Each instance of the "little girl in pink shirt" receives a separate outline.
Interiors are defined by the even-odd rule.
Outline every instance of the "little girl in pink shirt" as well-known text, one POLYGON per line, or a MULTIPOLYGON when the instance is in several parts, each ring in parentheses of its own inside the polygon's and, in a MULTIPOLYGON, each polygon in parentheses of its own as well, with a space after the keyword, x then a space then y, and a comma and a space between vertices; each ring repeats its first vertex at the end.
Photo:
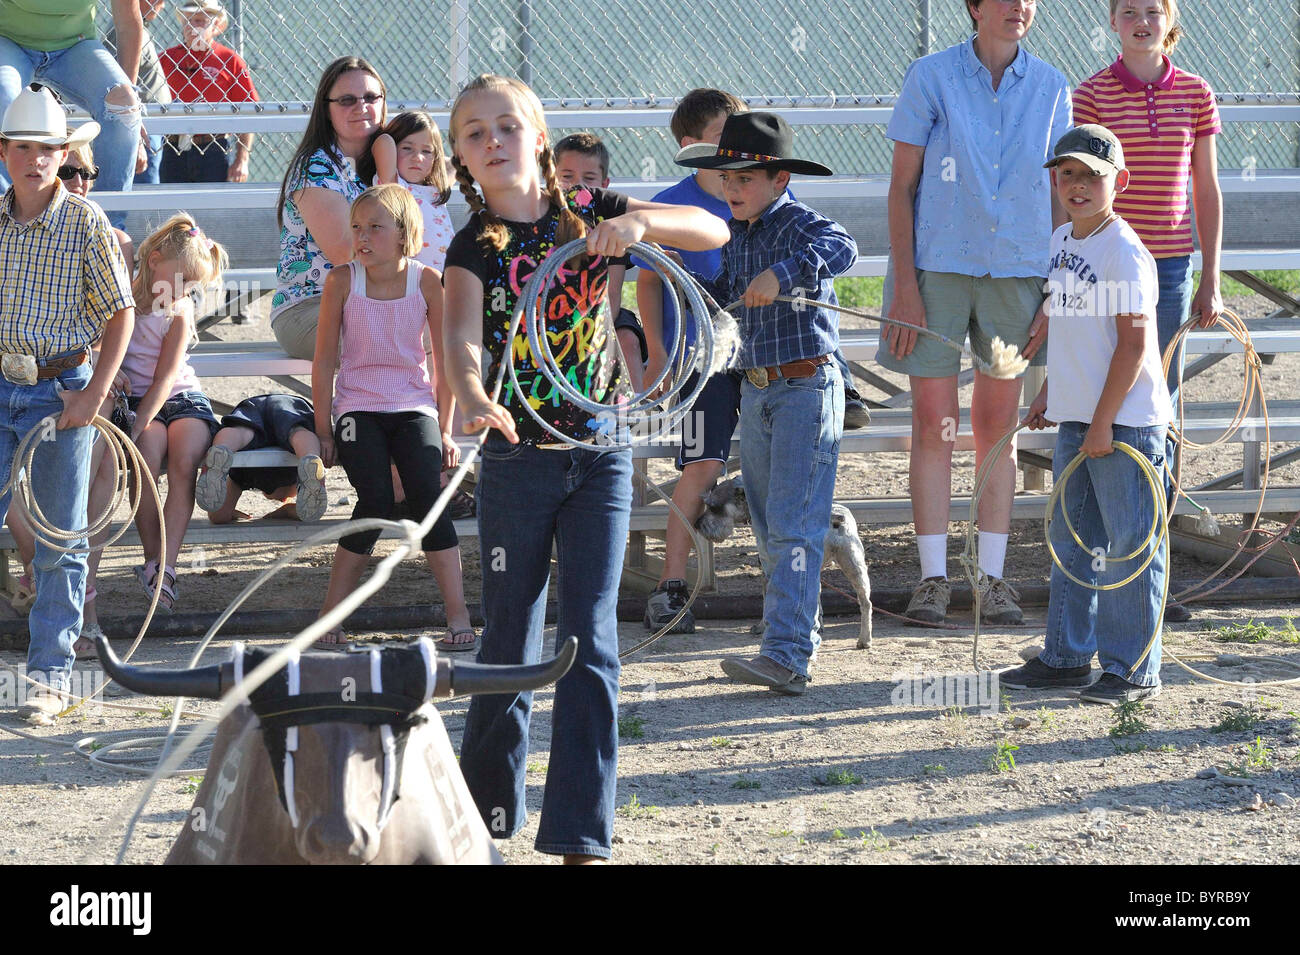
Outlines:
MULTIPOLYGON (((411 194, 397 184, 371 187, 353 203, 350 219, 355 257, 348 267, 330 271, 323 290, 312 377, 313 402, 324 464, 341 463, 358 496, 352 519, 393 517, 394 491, 389 462, 395 463, 414 519, 423 519, 438 496, 440 470, 457 465, 460 455, 448 431, 455 402, 441 374, 429 368, 422 339, 426 329, 434 343, 442 342, 441 275, 412 257, 421 247, 421 212, 411 194), (435 400, 431 371, 439 383, 435 400)), ((423 540, 426 559, 444 597, 449 633, 439 644, 443 651, 477 651, 477 636, 471 627, 463 593, 458 540, 451 518, 444 512, 423 540)), ((328 612, 356 587, 380 532, 376 529, 344 536, 336 551, 322 614, 328 612)), ((323 647, 339 647, 347 642, 341 627, 336 627, 317 642, 323 647)), ((434 365, 440 364, 439 349, 434 350, 434 365)))

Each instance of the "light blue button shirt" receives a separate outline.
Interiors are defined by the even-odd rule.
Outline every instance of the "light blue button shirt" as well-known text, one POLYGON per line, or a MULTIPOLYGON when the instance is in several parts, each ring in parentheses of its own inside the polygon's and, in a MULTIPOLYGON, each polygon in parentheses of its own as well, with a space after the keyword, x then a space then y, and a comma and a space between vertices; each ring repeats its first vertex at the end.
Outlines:
POLYGON ((1050 158, 1054 144, 1072 125, 1070 89, 1064 74, 1021 48, 994 91, 990 72, 975 55, 972 39, 911 63, 886 132, 889 139, 925 147, 924 162, 915 200, 915 263, 919 269, 976 276, 1035 277, 1047 274, 1049 244, 1052 231, 1049 174, 1042 166, 1050 158))

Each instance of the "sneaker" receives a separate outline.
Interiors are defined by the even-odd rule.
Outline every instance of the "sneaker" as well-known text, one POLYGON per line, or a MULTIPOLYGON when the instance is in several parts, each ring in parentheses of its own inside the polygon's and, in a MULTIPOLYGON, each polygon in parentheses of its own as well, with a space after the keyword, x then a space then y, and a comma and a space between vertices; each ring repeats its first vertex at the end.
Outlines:
POLYGON ((329 506, 325 482, 325 470, 322 459, 318 455, 310 454, 301 458, 298 464, 298 481, 295 501, 298 518, 304 522, 317 522, 323 515, 329 506))
POLYGON ((1089 702, 1104 704, 1116 707, 1124 703, 1153 698, 1160 694, 1162 688, 1160 684, 1153 686, 1142 686, 1130 683, 1113 673, 1103 673, 1101 677, 1093 684, 1080 692, 1080 699, 1089 702))
POLYGON ((201 508, 209 512, 218 511, 225 503, 227 494, 229 473, 233 462, 233 451, 223 446, 214 445, 208 451, 204 460, 204 468, 197 479, 195 491, 196 501, 201 508))
POLYGON ((871 419, 870 412, 865 402, 856 390, 846 387, 844 391, 844 415, 843 430, 854 430, 863 428, 869 425, 871 419))
POLYGON ((1193 616, 1192 612, 1185 606, 1172 597, 1169 597, 1164 608, 1163 619, 1164 623, 1182 623, 1190 621, 1193 616))
POLYGON ((34 725, 52 725, 63 708, 63 704, 58 693, 43 684, 35 685, 28 684, 25 701, 17 708, 17 716, 34 725))
POLYGON ((807 679, 766 656, 760 655, 751 660, 731 657, 722 659, 721 666, 725 674, 737 683, 767 687, 783 695, 802 695, 806 692, 807 679))
POLYGON ((945 577, 924 578, 913 592, 911 600, 905 612, 907 625, 916 626, 944 622, 951 594, 950 585, 945 577))
POLYGON ((458 488, 449 501, 445 512, 454 520, 466 519, 476 516, 476 507, 474 497, 463 490, 458 488))
MULTIPOLYGON (((684 579, 675 579, 662 582, 652 593, 647 601, 644 621, 647 628, 652 631, 656 631, 668 624, 684 607, 689 597, 689 592, 684 579)), ((696 629, 693 614, 688 609, 669 633, 694 633, 696 629)))
POLYGON ((1020 595, 1002 578, 981 574, 979 580, 981 603, 981 618, 983 622, 996 625, 1018 625, 1023 623, 1023 614, 1017 603, 1020 595))
POLYGON ((997 674, 999 686, 1012 689, 1048 689, 1086 687, 1091 681, 1091 664, 1078 667, 1064 668, 1056 668, 1047 665, 1037 658, 1033 658, 1021 666, 1002 671, 997 674))

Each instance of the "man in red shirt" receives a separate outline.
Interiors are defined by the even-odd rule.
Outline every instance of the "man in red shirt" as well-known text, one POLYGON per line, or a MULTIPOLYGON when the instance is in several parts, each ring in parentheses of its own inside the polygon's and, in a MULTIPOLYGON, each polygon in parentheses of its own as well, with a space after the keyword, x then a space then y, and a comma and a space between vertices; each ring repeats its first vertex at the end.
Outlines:
MULTIPOLYGON (((217 0, 187 0, 177 11, 183 30, 183 42, 164 51, 159 59, 175 100, 182 102, 251 102, 259 100, 248 67, 239 55, 229 48, 215 42, 216 37, 225 30, 228 20, 224 6, 217 0)), ((229 135, 198 134, 190 137, 172 137, 164 153, 160 177, 162 182, 242 182, 247 180, 249 155, 253 139, 252 133, 240 133, 233 157, 228 159, 229 135)))

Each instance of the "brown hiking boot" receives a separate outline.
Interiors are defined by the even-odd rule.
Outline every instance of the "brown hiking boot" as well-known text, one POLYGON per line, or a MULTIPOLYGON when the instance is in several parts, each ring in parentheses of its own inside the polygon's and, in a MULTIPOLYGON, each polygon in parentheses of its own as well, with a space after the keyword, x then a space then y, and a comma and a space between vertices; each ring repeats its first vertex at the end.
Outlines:
POLYGON ((950 585, 945 577, 924 578, 913 592, 911 600, 905 612, 907 625, 916 626, 944 623, 951 594, 950 585))
POLYGON ((979 580, 979 586, 981 602, 981 618, 983 622, 998 625, 1018 625, 1023 623, 1023 614, 1018 605, 1019 595, 1004 579, 981 574, 979 580))

